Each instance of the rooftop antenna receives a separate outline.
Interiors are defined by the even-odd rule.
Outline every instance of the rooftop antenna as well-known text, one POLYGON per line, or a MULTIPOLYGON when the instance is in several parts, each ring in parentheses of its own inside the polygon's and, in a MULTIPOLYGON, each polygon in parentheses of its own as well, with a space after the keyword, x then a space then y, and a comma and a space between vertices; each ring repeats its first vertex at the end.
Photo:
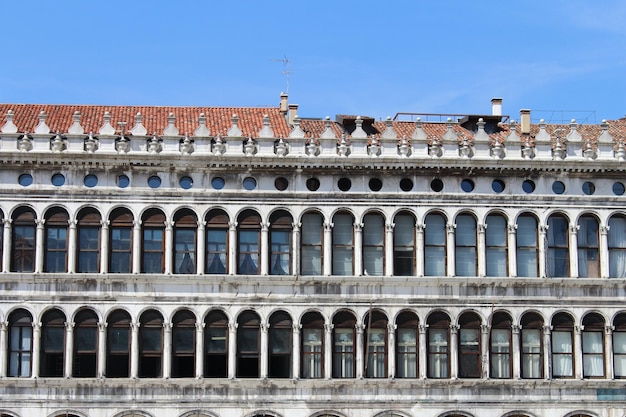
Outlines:
POLYGON ((279 62, 283 63, 283 67, 286 69, 280 72, 286 76, 286 88, 285 93, 289 94, 290 78, 291 71, 290 68, 290 60, 286 57, 288 56, 284 55, 283 59, 271 59, 272 62, 279 62))

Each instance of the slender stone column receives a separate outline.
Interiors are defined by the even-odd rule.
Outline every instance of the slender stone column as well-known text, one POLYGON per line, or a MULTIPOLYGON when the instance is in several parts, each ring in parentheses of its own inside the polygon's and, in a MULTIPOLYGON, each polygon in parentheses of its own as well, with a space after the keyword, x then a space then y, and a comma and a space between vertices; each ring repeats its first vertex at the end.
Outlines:
POLYGON ((608 226, 601 226, 600 229, 599 254, 600 264, 600 278, 609 278, 609 256, 608 235, 610 227, 608 226))
POLYGON ((234 322, 228 323, 228 329, 229 335, 228 339, 229 343, 228 350, 228 379, 234 379, 236 375, 236 364, 237 342, 237 331, 238 323, 234 322))
POLYGON ((332 369, 333 343, 332 336, 334 325, 332 324, 325 324, 324 327, 325 332, 324 355, 324 374, 326 379, 332 379, 332 369))
POLYGON ((419 367, 418 365, 419 377, 421 379, 427 379, 427 357, 428 353, 427 346, 428 343, 427 338, 427 334, 428 324, 420 324, 418 328, 419 333, 418 344, 418 355, 419 367))
POLYGON ((605 326, 604 348, 604 352, 605 360, 604 359, 605 367, 605 377, 608 379, 615 379, 614 370, 614 361, 613 340, 613 336, 614 326, 605 326))
POLYGON ((135 275, 141 272, 141 246, 142 238, 141 221, 137 220, 133 222, 133 238, 132 243, 133 247, 132 254, 132 271, 135 275))
POLYGON ((354 231, 354 235, 353 256, 354 264, 353 262, 354 275, 359 276, 363 275, 364 268, 363 267, 363 223, 353 223, 354 231))
POLYGON ((517 224, 508 224, 507 228, 508 232, 508 243, 507 241, 508 249, 508 273, 509 277, 517 277, 517 244, 516 240, 517 224))
POLYGON ((139 362, 139 331, 140 323, 136 322, 133 322, 130 324, 131 328, 131 362, 130 377, 135 379, 138 378, 139 362))
POLYGON ((539 240, 538 244, 539 248, 539 274, 541 278, 545 278, 547 275, 547 268, 546 270, 547 262, 547 250, 546 246, 547 238, 547 234, 549 226, 547 225, 539 225, 539 240))
POLYGON ((97 370, 96 374, 98 378, 104 378, 106 375, 106 350, 107 328, 107 322, 99 322, 98 325, 98 340, 97 363, 97 370))
POLYGON ((75 324, 74 322, 65 322, 65 339, 64 366, 64 378, 71 378, 72 374, 73 354, 73 343, 74 345, 73 331, 75 324))
POLYGON ((235 275, 237 271, 237 222, 230 222, 229 225, 229 237, 228 241, 229 247, 228 251, 229 257, 228 255, 229 262, 228 271, 229 275, 235 275))
POLYGON ((575 278, 579 277, 578 264, 578 238, 577 234, 580 226, 575 224, 570 224, 569 229, 569 247, 570 269, 570 277, 575 278))
POLYGON ((164 274, 173 274, 173 259, 174 255, 173 246, 173 232, 174 222, 169 221, 165 221, 165 236, 164 259, 164 274))
POLYGON ((450 346, 448 347, 450 368, 450 375, 451 379, 458 379, 458 336, 459 326, 454 324, 450 325, 450 346))
POLYGON ((261 223, 261 231, 260 260, 261 266, 260 270, 262 275, 269 275, 269 254, 270 250, 269 245, 269 223, 261 223))
POLYGON ((521 326, 517 325, 512 325, 512 344, 511 348, 512 368, 512 377, 515 379, 520 379, 521 377, 521 338, 520 340, 521 332, 521 326))
POLYGON ((395 224, 391 223, 387 223, 385 226, 385 249, 384 262, 385 270, 384 274, 387 276, 394 276, 394 264, 393 260, 394 246, 394 230, 395 224))
POLYGON ((477 224, 477 261, 478 277, 486 277, 486 238, 485 236, 488 225, 486 224, 477 224))
MULTIPOLYGON (((323 248, 324 252, 323 257, 323 272, 326 277, 332 275, 332 235, 333 223, 324 223, 324 237, 323 248)), ((331 376, 326 376, 329 378, 331 376)))
POLYGON ((583 364, 582 341, 582 331, 584 330, 584 326, 574 326, 574 332, 573 355, 573 369, 574 375, 576 379, 583 379, 583 364))
POLYGON ((68 235, 67 256, 67 267, 66 269, 68 273, 73 273, 76 271, 77 249, 77 226, 76 221, 72 219, 68 221, 69 231, 68 235))
POLYGON ((292 264, 291 268, 293 275, 300 275, 301 271, 300 267, 301 261, 301 232, 300 234, 301 227, 301 223, 292 223, 292 246, 291 250, 292 258, 292 264))
POLYGON ((301 330, 302 326, 299 324, 293 324, 292 329, 293 329, 292 336, 292 347, 293 345, 292 354, 292 378, 295 380, 299 379, 300 375, 300 369, 301 349, 300 351, 301 343, 301 330))
POLYGON ((197 227, 196 258, 196 274, 200 275, 204 274, 205 270, 206 247, 205 226, 206 223, 203 221, 197 221, 197 227))
POLYGON ((109 263, 109 227, 110 221, 108 220, 101 221, 100 240, 100 273, 104 274, 108 273, 109 263))
POLYGON ((204 373, 204 334, 205 322, 197 322, 195 325, 196 330, 195 349, 196 347, 195 357, 196 361, 195 362, 195 375, 196 379, 202 378, 204 373))
POLYGON ((424 261, 425 263, 424 254, 424 236, 425 224, 417 223, 416 226, 416 233, 415 261, 415 266, 416 276, 420 277, 424 277, 424 261))
POLYGON ((546 325, 543 328, 543 349, 544 371, 544 379, 548 380, 552 379, 552 349, 551 336, 552 326, 546 325))
POLYGON ((447 276, 451 277, 455 276, 455 240, 455 232, 456 224, 447 224, 446 227, 447 239, 446 237, 447 267, 447 276))
POLYGON ((356 335, 356 346, 354 346, 354 350, 356 353, 356 370, 355 377, 358 379, 362 379, 364 376, 364 364, 367 360, 367 352, 364 352, 365 348, 364 337, 364 333, 365 325, 358 323, 355 325, 356 335))
POLYGON ((490 357, 489 340, 490 326, 486 325, 480 325, 481 333, 481 341, 480 346, 481 350, 482 374, 482 378, 485 379, 489 378, 490 374, 490 357))
POLYGON ((7 348, 8 344, 8 327, 9 323, 4 321, 0 323, 0 378, 4 378, 7 374, 7 370, 8 350, 7 348))
POLYGON ((261 323, 260 327, 261 331, 260 345, 260 378, 264 379, 268 377, 268 362, 269 351, 268 334, 270 326, 270 323, 261 323))
POLYGON ((35 262, 35 273, 39 273, 43 272, 44 268, 44 240, 45 238, 44 233, 44 229, 45 219, 37 219, 36 222, 36 239, 35 262))
POLYGON ((12 229, 11 225, 12 221, 11 219, 3 219, 3 248, 2 271, 5 272, 9 272, 11 264, 11 247, 12 233, 12 229))
POLYGON ((32 322, 33 331, 33 335, 32 346, 33 351, 32 360, 32 369, 31 376, 36 379, 39 375, 40 354, 41 340, 41 328, 42 324, 39 322, 32 322))
POLYGON ((163 335, 164 339, 163 348, 163 367, 162 378, 167 379, 171 378, 171 366, 173 353, 172 352, 172 323, 168 322, 163 322, 163 335))
POLYGON ((388 337, 388 345, 387 349, 388 355, 388 377, 392 379, 395 378, 396 372, 396 358, 395 335, 397 327, 395 324, 388 323, 387 327, 388 337))

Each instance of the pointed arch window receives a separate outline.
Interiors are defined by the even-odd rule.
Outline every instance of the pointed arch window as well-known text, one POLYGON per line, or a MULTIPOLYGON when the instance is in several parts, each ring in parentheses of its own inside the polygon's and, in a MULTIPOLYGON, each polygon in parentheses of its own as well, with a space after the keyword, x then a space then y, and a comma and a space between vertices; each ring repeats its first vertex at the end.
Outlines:
POLYGON ((626 217, 622 216, 612 216, 609 221, 608 241, 609 251, 609 276, 612 278, 626 278, 626 217))
POLYGON ((354 219, 352 215, 347 213, 338 213, 333 218, 332 243, 333 247, 332 254, 332 275, 354 275, 353 255, 354 251, 354 242, 353 229, 354 219))
POLYGON ((261 219, 258 213, 251 210, 245 210, 238 218, 238 274, 247 275, 256 275, 260 274, 260 239, 261 219))
POLYGON ((535 313, 527 313, 522 317, 521 322, 521 377, 525 379, 538 379, 543 378, 543 345, 542 340, 543 320, 541 316, 535 313))
POLYGON ((224 274, 228 273, 228 241, 229 219, 227 214, 221 210, 212 210, 207 214, 206 221, 206 255, 205 272, 208 274, 224 274))
POLYGON ((552 366, 553 378, 570 378, 574 376, 574 372, 575 366, 573 352, 573 339, 574 323, 572 317, 565 313, 557 313, 552 320, 552 366))
POLYGON ((486 221, 487 228, 485 232, 486 248, 486 272, 487 276, 493 276, 504 277, 508 276, 508 260, 507 237, 507 223, 505 217, 501 215, 493 214, 487 216, 486 221))
POLYGON ((364 275, 382 276, 384 271, 385 235, 385 225, 383 215, 371 213, 363 216, 363 246, 362 250, 363 268, 364 275))
POLYGON ((164 268, 165 229, 165 216, 160 210, 154 209, 148 209, 142 217, 142 273, 164 273, 164 268))
POLYGON ((538 261, 538 223, 534 216, 527 214, 521 214, 517 220, 516 242, 517 276, 522 277, 535 277, 539 276, 538 261))
POLYGON ((340 311, 333 317, 333 355, 332 372, 333 378, 355 378, 355 365, 356 367, 355 348, 356 345, 355 340, 356 336, 355 331, 356 320, 353 314, 345 311, 340 311))
POLYGON ((205 320, 205 345, 204 368, 204 376, 211 378, 224 378, 228 376, 228 317, 221 311, 212 311, 207 316, 205 320))
POLYGON ((512 320, 508 314, 502 312, 498 312, 493 315, 490 336, 490 378, 503 379, 511 378, 512 372, 512 336, 511 332, 512 320))
POLYGON ((321 215, 317 213, 307 213, 302 216, 301 239, 301 275, 322 275, 323 244, 323 219, 321 215))
POLYGON ((91 208, 81 210, 77 218, 78 222, 77 263, 77 272, 82 273, 97 273, 100 269, 100 241, 101 219, 100 213, 96 210, 91 208))
POLYGON ((269 345, 268 376, 271 378, 290 378, 292 375, 292 328, 293 326, 291 318, 286 312, 275 312, 270 318, 269 323, 269 345))
POLYGON ((583 377, 588 378, 603 378, 605 375, 604 350, 604 333, 605 325, 604 318, 600 315, 596 313, 590 313, 584 317, 582 323, 583 327, 582 338, 583 364, 583 377))
POLYGON ((394 276, 415 276, 415 261, 416 257, 415 252, 415 227, 416 221, 413 215, 406 213, 401 213, 396 216, 394 220, 395 225, 394 230, 394 276))
POLYGON ((76 315, 75 322, 75 327, 73 333, 73 356, 72 377, 97 377, 97 357, 98 335, 98 316, 91 310, 82 310, 76 315))
POLYGON ((172 323, 172 372, 172 378, 195 377, 195 350, 196 344, 195 340, 196 334, 196 318, 192 312, 184 310, 176 313, 173 318, 172 323))
POLYGON ((459 337, 458 341, 459 345, 458 354, 459 378, 480 378, 482 373, 481 350, 481 321, 479 316, 473 313, 465 313, 459 319, 459 337))
POLYGON ((163 319, 160 313, 154 310, 150 310, 143 313, 140 318, 139 339, 139 378, 158 378, 162 376, 163 348, 163 319))
POLYGON ((35 214, 30 208, 20 207, 14 213, 12 217, 12 240, 11 272, 34 272, 34 265, 36 242, 36 226, 35 222, 36 218, 35 214))
POLYGON ((67 267, 68 231, 69 219, 67 212, 59 208, 52 208, 46 213, 45 220, 45 257, 44 272, 67 272, 67 267))
POLYGON ((439 312, 434 312, 428 317, 427 321, 428 327, 427 332, 428 348, 428 363, 427 374, 428 378, 433 378, 438 379, 449 378, 450 374, 450 359, 449 355, 450 333, 450 319, 445 313, 439 312))
POLYGON ((7 372, 7 376, 12 377, 31 377, 32 351, 32 345, 33 325, 32 316, 27 311, 19 309, 11 313, 8 318, 9 330, 8 334, 9 338, 8 367, 7 372))
POLYGON ((580 216, 579 222, 578 239, 578 273, 579 277, 600 277, 599 244, 599 225, 598 221, 594 216, 588 215, 580 216))
POLYGON ((179 210, 174 217, 174 274, 196 274, 196 245, 197 219, 196 214, 189 210, 179 210))
POLYGON ((547 241, 548 246, 547 263, 547 273, 549 277, 569 277, 569 240, 568 227, 569 223, 566 217, 562 215, 551 215, 548 220, 547 241))
POLYGON ((45 377, 64 377, 65 330, 65 325, 66 319, 64 314, 58 310, 54 309, 45 313, 42 319, 40 358, 40 376, 45 377))
POLYGON ((129 314, 121 310, 115 310, 109 316, 107 322, 107 334, 106 343, 107 347, 106 366, 106 378, 125 378, 130 376, 130 350, 131 338, 130 334, 131 328, 131 320, 129 314))
POLYGON ((613 351, 614 377, 621 379, 626 378, 626 313, 620 313, 615 318, 613 322, 614 327, 613 336, 613 351))
POLYGON ((425 257, 424 272, 426 276, 445 276, 446 272, 446 259, 447 255, 446 246, 446 220, 441 214, 431 213, 426 216, 425 221, 424 240, 425 238, 425 257))
POLYGON ((109 250, 109 272, 114 273, 130 273, 132 269, 132 254, 133 216, 129 210, 121 208, 113 210, 109 218, 110 222, 109 237, 110 241, 109 250))
POLYGON ((456 242, 455 255, 455 270, 457 276, 477 276, 477 253, 476 220, 472 215, 466 214, 462 214, 456 217, 455 242, 456 242))
POLYGON ((258 315, 251 311, 245 311, 238 317, 237 338, 237 377, 246 378, 258 378, 260 374, 260 319, 258 315))
POLYGON ((269 269, 271 275, 288 275, 292 273, 291 268, 291 241, 293 218, 287 211, 279 211, 274 213, 270 217, 270 228, 269 232, 270 248, 270 262, 269 269))
POLYGON ((318 312, 308 312, 302 318, 301 322, 302 326, 301 339, 301 353, 302 357, 301 366, 301 374, 302 378, 306 379, 323 378, 324 360, 324 319, 318 312))
POLYGON ((363 373, 366 378, 387 378, 387 358, 388 354, 387 341, 387 332, 388 318, 381 312, 377 311, 373 311, 365 316, 364 349, 366 356, 364 363, 365 368, 363 373))

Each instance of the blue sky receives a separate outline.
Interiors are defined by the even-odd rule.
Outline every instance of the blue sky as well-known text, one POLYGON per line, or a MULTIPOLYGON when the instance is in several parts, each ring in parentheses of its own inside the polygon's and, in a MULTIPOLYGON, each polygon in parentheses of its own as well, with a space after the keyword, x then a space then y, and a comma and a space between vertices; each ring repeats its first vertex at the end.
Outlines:
POLYGON ((533 109, 533 117, 556 121, 574 117, 585 123, 626 116, 626 0, 463 1, 297 1, 164 1, 20 0, 2 4, 0 67, 0 103, 33 103, 148 105, 255 106, 277 105, 280 92, 287 89, 285 70, 289 69, 289 100, 300 105, 300 117, 321 117, 338 114, 360 114, 382 119, 400 112, 490 114, 490 98, 502 97, 504 113, 518 120, 521 107, 533 109), (288 58, 289 66, 279 61, 288 58))

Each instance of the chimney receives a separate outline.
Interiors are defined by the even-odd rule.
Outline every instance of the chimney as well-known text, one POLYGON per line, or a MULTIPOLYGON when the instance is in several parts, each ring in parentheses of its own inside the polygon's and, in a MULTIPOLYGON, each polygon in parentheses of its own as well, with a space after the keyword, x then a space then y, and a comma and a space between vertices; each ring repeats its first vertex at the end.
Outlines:
POLYGON ((288 111, 288 94, 287 94, 283 92, 280 95, 280 99, 279 112, 281 115, 286 116, 288 111))
POLYGON ((491 102, 492 106, 492 115, 495 116, 501 116, 502 114, 502 98, 492 98, 491 102))
POLYGON ((288 104, 288 114, 287 119, 290 126, 293 126, 293 121, 296 116, 297 116, 298 112, 298 104, 288 104))
POLYGON ((520 111, 520 115, 521 133, 524 134, 530 134, 531 117, 530 116, 531 110, 529 109, 521 109, 520 111))

